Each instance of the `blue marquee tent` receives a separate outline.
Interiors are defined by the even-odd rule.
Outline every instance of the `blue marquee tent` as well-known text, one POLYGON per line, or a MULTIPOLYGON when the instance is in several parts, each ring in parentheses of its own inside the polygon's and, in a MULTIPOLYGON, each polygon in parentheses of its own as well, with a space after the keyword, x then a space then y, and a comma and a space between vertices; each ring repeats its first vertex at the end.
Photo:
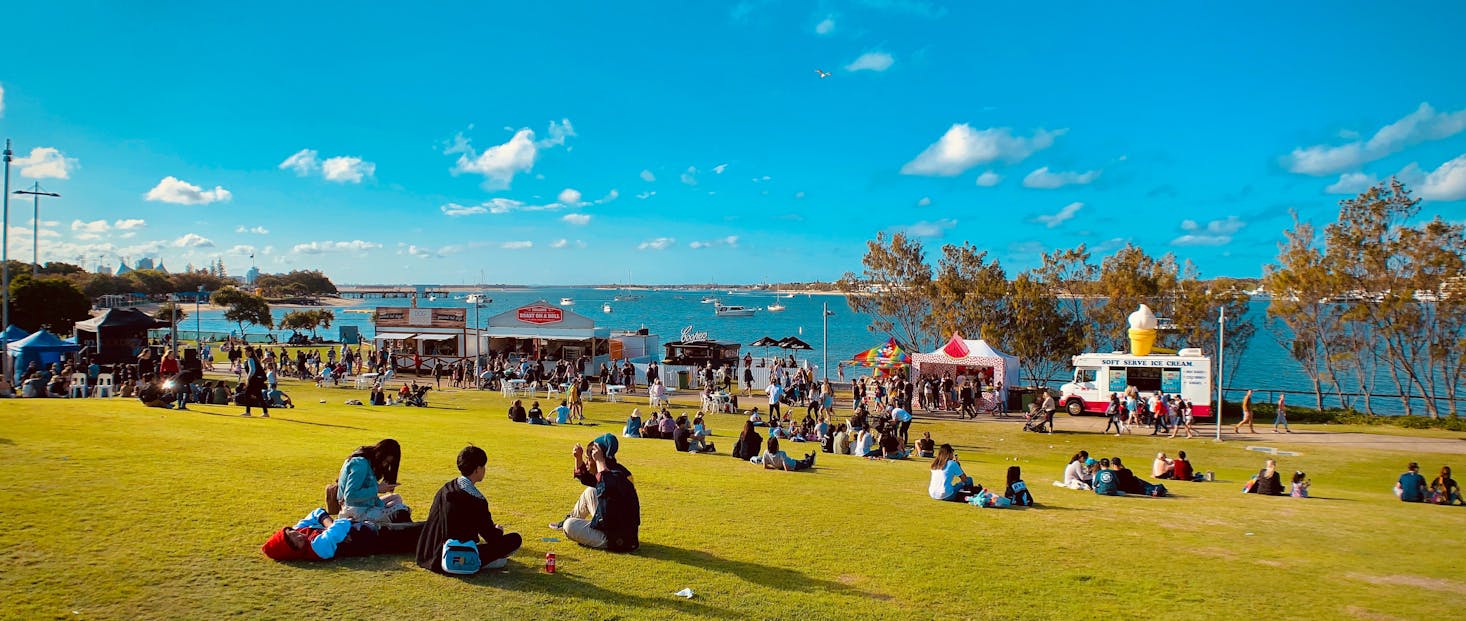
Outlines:
POLYGON ((8 352, 14 359, 14 366, 17 376, 21 375, 31 362, 36 362, 41 365, 46 365, 61 361, 63 354, 74 352, 80 349, 80 345, 66 342, 46 330, 42 329, 20 340, 10 342, 8 346, 8 352))
POLYGON ((30 333, 21 328, 12 324, 3 331, 4 340, 9 343, 13 343, 21 340, 27 337, 30 333))

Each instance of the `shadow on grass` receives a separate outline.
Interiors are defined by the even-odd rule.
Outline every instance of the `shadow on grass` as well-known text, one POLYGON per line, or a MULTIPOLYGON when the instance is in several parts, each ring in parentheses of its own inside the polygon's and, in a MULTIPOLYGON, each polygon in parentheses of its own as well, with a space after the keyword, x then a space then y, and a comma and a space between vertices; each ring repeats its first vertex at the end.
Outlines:
MULTIPOLYGON (((527 570, 510 572, 506 574, 482 573, 467 580, 470 584, 516 591, 536 590, 555 598, 579 598, 596 600, 607 604, 629 606, 647 609, 663 609, 683 614, 726 619, 743 619, 745 615, 721 608, 674 596, 671 592, 649 596, 611 590, 562 570, 553 574, 527 570)), ((511 561, 511 568, 516 565, 511 561)))
POLYGON ((801 572, 765 564, 729 560, 699 550, 685 549, 651 543, 642 543, 637 555, 659 560, 674 562, 710 571, 725 573, 764 587, 802 593, 814 590, 837 594, 871 598, 883 596, 858 589, 844 583, 811 577, 801 572))
POLYGON ((14 445, 15 443, 14 441, 8 438, 0 438, 0 445, 14 445))
MULTIPOLYGON (((364 428, 352 426, 308 421, 284 418, 272 414, 269 420, 279 421, 317 426, 356 430, 364 430, 364 428)), ((246 418, 237 413, 211 412, 194 408, 182 411, 205 415, 229 418, 246 418)), ((261 418, 256 413, 252 418, 261 418)))

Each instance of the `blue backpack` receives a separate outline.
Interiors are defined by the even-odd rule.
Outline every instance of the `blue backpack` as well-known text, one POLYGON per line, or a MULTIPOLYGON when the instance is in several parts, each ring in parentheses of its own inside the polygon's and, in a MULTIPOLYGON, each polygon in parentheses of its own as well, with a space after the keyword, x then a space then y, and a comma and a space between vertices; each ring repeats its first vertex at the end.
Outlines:
POLYGON ((471 575, 477 573, 481 567, 481 561, 476 542, 449 539, 442 545, 441 566, 444 573, 456 575, 471 575))

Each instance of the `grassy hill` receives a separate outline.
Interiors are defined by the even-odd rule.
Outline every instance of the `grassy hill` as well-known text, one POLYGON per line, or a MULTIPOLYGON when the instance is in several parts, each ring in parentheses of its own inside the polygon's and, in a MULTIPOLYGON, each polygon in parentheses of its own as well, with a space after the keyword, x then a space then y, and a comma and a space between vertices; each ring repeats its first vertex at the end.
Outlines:
MULTIPOLYGON (((235 407, 205 406, 185 412, 144 408, 134 400, 0 400, 0 594, 3 618, 477 618, 1028 618, 1219 619, 1252 618, 1466 618, 1466 583, 1460 573, 1466 510, 1402 504, 1389 491, 1410 458, 1432 473, 1443 464, 1462 465, 1460 456, 1401 453, 1322 445, 1296 447, 1302 456, 1280 458, 1281 470, 1305 469, 1314 482, 1314 500, 1244 496, 1238 490, 1267 456, 1245 450, 1247 443, 1070 433, 1042 436, 1021 432, 1018 425, 916 421, 913 438, 925 431, 957 447, 966 468, 980 483, 1001 487, 1006 466, 1019 462, 1041 506, 1025 510, 991 510, 928 500, 925 461, 883 462, 821 454, 813 472, 775 473, 726 457, 741 417, 712 415, 719 455, 678 455, 667 440, 624 440, 620 459, 635 473, 644 512, 640 553, 620 555, 578 548, 544 526, 564 515, 582 488, 569 476, 571 447, 605 431, 618 432, 632 404, 595 402, 587 410, 597 426, 539 427, 509 423, 499 394, 452 391, 430 392, 431 409, 343 406, 365 392, 286 385, 300 407, 264 419, 238 417, 235 407), (527 539, 506 570, 456 580, 419 569, 405 556, 306 564, 273 563, 257 550, 270 533, 321 505, 322 491, 353 447, 394 437, 404 446, 400 491, 422 520, 438 486, 455 475, 454 456, 469 441, 488 450, 490 463, 483 489, 498 521, 527 539), (1198 470, 1215 470, 1218 483, 1170 483, 1174 498, 1114 498, 1050 487, 1070 455, 1083 447, 1097 456, 1121 455, 1142 475, 1155 451, 1187 450, 1198 470), (561 571, 543 573, 543 556, 555 551, 561 571), (691 601, 671 595, 686 586, 697 592, 691 601)), ((815 447, 793 444, 791 455, 815 447)))

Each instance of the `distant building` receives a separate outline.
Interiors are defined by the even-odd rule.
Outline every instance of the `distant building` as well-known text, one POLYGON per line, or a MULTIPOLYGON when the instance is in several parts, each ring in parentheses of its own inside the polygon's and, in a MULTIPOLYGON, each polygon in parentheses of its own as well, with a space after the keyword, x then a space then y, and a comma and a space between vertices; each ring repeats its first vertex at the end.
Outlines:
POLYGON ((257 267, 253 266, 246 272, 244 282, 248 285, 254 285, 259 277, 260 273, 257 267))
POLYGON ((123 261, 119 261, 119 265, 115 272, 115 276, 121 276, 128 272, 133 271, 123 261))
POLYGON ((134 264, 133 269, 136 270, 150 270, 155 269, 153 260, 147 257, 140 259, 134 264))

